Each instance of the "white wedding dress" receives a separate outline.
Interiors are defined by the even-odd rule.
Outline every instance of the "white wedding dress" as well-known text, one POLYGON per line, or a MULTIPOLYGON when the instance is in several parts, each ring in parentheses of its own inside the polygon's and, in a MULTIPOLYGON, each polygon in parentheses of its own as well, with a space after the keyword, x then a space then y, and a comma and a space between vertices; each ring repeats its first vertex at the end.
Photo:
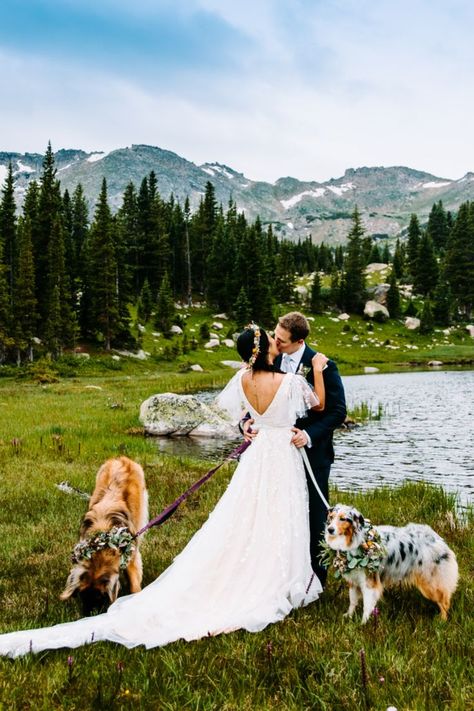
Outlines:
POLYGON ((243 371, 239 371, 217 398, 217 404, 238 421, 243 408, 254 417, 259 434, 243 455, 226 490, 207 520, 169 567, 152 583, 138 593, 120 598, 104 614, 50 627, 9 633, 0 636, 0 654, 13 657, 46 649, 71 648, 97 641, 110 640, 130 648, 140 645, 150 648, 164 645, 179 639, 192 640, 241 628, 253 632, 260 631, 269 624, 283 619, 292 609, 314 601, 321 591, 321 584, 311 569, 309 542, 308 497, 305 473, 299 452, 291 443, 291 427, 297 418, 318 401, 308 383, 300 375, 286 374, 272 402, 263 414, 256 412, 246 399, 241 384, 243 371))

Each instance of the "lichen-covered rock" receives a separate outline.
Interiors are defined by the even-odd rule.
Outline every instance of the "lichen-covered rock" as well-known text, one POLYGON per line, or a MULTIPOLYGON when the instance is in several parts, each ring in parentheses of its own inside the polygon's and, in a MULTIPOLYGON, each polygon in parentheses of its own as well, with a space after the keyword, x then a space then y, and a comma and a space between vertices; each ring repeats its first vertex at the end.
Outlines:
POLYGON ((140 420, 144 427, 146 433, 152 435, 166 435, 181 436, 186 435, 227 437, 234 439, 236 432, 229 419, 223 412, 212 406, 207 405, 191 395, 179 395, 172 393, 165 393, 152 396, 142 403, 140 410, 140 420))
POLYGON ((411 330, 415 330, 419 328, 421 323, 420 319, 419 319, 415 317, 406 317, 404 324, 407 329, 411 330))

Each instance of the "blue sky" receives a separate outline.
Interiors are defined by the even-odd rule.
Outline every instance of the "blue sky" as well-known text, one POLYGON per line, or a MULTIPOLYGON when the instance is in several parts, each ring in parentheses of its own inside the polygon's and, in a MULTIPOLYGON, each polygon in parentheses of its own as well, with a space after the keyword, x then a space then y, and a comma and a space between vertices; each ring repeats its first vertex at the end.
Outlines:
POLYGON ((324 180, 342 175, 346 168, 367 165, 407 165, 442 177, 458 178, 474 168, 474 144, 472 140, 474 43, 471 36, 474 25, 474 3, 464 0, 80 0, 0 0, 0 150, 43 152, 49 138, 55 149, 109 150, 141 142, 172 150, 195 162, 220 161, 254 179, 272 180, 288 174, 301 179, 324 180))

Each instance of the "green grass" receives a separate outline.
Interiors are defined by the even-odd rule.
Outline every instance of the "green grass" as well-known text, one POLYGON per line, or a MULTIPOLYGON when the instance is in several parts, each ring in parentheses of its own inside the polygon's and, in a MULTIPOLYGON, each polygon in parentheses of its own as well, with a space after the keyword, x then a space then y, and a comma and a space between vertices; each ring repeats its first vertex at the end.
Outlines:
MULTIPOLYGON (((5 709, 240 709, 362 709, 367 702, 375 710, 394 705, 399 709, 468 709, 474 694, 471 656, 474 627, 471 614, 474 601, 474 516, 468 510, 464 524, 457 523, 455 498, 436 488, 411 483, 399 489, 359 493, 333 492, 331 500, 355 503, 373 522, 401 524, 413 519, 433 525, 457 552, 461 570, 461 580, 448 624, 440 623, 433 606, 415 591, 390 591, 381 604, 378 626, 343 621, 342 615, 347 606, 347 590, 332 579, 321 600, 257 634, 238 632, 187 644, 180 641, 161 649, 146 651, 102 643, 77 650, 49 652, 16 660, 0 659, 0 708, 5 709), (359 651, 365 649, 369 678, 367 695, 362 686, 359 651), (72 670, 66 665, 69 653, 74 657, 72 670)), ((55 485, 64 479, 83 491, 92 491, 97 468, 108 457, 123 452, 143 463, 149 491, 151 515, 157 513, 210 467, 212 463, 160 455, 153 440, 134 433, 138 430, 138 404, 151 393, 170 389, 185 392, 194 388, 223 384, 230 372, 214 364, 205 374, 174 374, 136 363, 133 370, 72 378, 48 385, 4 379, 0 384, 0 411, 2 418, 0 497, 3 506, 0 521, 0 630, 4 631, 46 625, 76 619, 80 614, 74 602, 61 603, 58 598, 68 574, 70 552, 77 539, 79 521, 86 507, 82 498, 60 492, 55 485)), ((146 584, 152 581, 172 560, 207 517, 226 486, 234 465, 227 465, 159 530, 150 530, 142 547, 146 584)))

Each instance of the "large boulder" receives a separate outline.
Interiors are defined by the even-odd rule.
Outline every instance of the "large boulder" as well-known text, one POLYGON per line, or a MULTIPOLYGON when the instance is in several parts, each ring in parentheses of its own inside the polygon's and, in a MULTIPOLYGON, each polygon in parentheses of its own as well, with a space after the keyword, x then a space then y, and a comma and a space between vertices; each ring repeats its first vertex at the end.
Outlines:
POLYGON ((207 405, 191 395, 179 395, 172 393, 164 393, 152 396, 142 403, 140 410, 140 420, 147 434, 159 436, 171 435, 176 436, 185 436, 183 435, 235 438, 236 434, 236 429, 226 414, 212 405, 207 405))
POLYGON ((474 326, 470 324, 471 325, 467 325, 466 328, 467 331, 472 338, 474 338, 474 326))
POLYGON ((367 289, 368 292, 373 295, 373 299, 380 304, 386 304, 387 294, 390 288, 390 284, 386 283, 381 283, 367 289))
POLYGON ((388 269, 388 264, 382 263, 369 263, 364 271, 368 274, 370 274, 376 272, 382 272, 388 269))
POLYGON ((374 300, 370 300, 366 302, 364 309, 364 314, 366 317, 378 320, 384 320, 389 318, 389 313, 386 307, 374 300))

